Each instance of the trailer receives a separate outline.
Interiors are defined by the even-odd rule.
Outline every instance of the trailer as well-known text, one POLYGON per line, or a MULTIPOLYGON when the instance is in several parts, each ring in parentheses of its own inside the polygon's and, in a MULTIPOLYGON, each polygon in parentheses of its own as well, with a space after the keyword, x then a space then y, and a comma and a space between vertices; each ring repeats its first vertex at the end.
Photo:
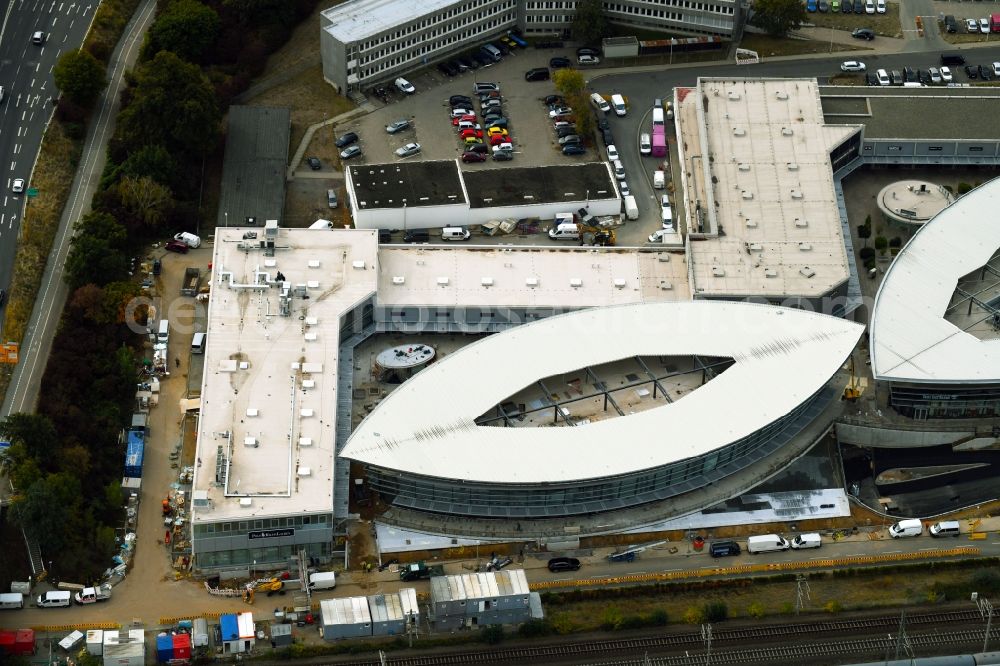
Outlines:
POLYGON ((196 267, 188 267, 185 271, 180 295, 193 297, 197 295, 201 280, 200 269, 196 267))

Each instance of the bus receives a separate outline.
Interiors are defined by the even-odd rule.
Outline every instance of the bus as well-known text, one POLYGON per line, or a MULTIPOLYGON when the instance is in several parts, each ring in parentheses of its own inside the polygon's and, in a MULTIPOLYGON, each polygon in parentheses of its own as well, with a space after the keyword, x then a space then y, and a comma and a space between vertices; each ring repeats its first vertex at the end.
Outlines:
POLYGON ((667 153, 666 148, 666 143, 664 127, 663 125, 653 125, 651 157, 665 157, 667 153))

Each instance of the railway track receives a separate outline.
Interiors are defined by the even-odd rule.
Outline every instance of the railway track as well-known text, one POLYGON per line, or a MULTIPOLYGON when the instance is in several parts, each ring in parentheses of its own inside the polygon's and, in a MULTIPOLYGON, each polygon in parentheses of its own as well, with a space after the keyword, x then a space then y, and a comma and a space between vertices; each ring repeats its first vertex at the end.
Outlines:
MULTIPOLYGON (((779 625, 767 625, 730 630, 716 630, 713 634, 712 664, 738 664, 825 655, 852 654, 884 654, 896 641, 889 638, 899 624, 899 616, 879 616, 875 617, 779 625), (886 628, 886 637, 857 637, 847 641, 810 642, 754 648, 754 644, 819 634, 841 634, 853 632, 868 632, 886 628), (736 650, 717 649, 731 642, 739 642, 747 646, 736 650)), ((693 650, 697 655, 664 656, 651 659, 651 663, 669 665, 704 664, 704 642, 699 631, 646 637, 519 647, 493 647, 486 650, 412 656, 388 657, 386 663, 391 666, 448 666, 454 664, 517 663, 543 663, 576 657, 599 660, 602 654, 617 653, 637 654, 648 651, 693 650)), ((906 624, 911 630, 957 623, 981 622, 982 618, 977 610, 907 615, 906 624)), ((908 641, 913 648, 982 641, 984 630, 963 630, 950 633, 913 634, 908 641)), ((617 659, 605 662, 590 662, 604 666, 642 664, 642 659, 617 659)), ((378 661, 371 660, 338 662, 339 666, 370 666, 378 661)), ((1000 628, 991 631, 991 638, 1000 638, 1000 628)))

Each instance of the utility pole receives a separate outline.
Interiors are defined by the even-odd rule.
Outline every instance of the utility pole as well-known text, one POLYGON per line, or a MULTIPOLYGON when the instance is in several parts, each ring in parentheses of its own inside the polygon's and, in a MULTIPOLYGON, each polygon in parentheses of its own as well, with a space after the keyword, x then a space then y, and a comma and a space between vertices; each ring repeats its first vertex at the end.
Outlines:
POLYGON ((796 591, 795 614, 798 615, 804 606, 806 600, 811 601, 810 590, 808 580, 805 574, 796 574, 796 591))
POLYGON ((987 622, 984 637, 983 650, 984 654, 987 651, 988 641, 991 629, 991 624, 993 612, 993 607, 991 602, 984 597, 979 597, 974 593, 973 598, 977 605, 982 616, 986 618, 987 622))
POLYGON ((911 658, 914 656, 908 636, 906 632, 905 621, 905 611, 902 611, 900 620, 899 629, 896 642, 895 659, 899 659, 901 654, 902 653, 911 658))
POLYGON ((712 625, 709 623, 705 623, 701 625, 701 636, 706 645, 706 658, 705 665, 709 666, 711 654, 712 634, 712 625))

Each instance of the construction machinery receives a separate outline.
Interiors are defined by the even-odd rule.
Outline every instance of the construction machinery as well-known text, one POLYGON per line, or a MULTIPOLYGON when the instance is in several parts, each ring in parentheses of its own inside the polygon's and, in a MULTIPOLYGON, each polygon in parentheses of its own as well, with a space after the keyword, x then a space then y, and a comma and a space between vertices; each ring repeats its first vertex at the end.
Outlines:
POLYGON ((859 383, 855 371, 855 365, 853 353, 849 359, 848 370, 850 374, 850 381, 843 394, 843 399, 847 401, 854 402, 860 397, 861 393, 859 383))
POLYGON ((285 582, 278 578, 272 578, 249 583, 243 593, 243 601, 249 604, 253 604, 255 596, 258 591, 262 592, 266 592, 268 597, 278 594, 284 594, 283 586, 285 582))

